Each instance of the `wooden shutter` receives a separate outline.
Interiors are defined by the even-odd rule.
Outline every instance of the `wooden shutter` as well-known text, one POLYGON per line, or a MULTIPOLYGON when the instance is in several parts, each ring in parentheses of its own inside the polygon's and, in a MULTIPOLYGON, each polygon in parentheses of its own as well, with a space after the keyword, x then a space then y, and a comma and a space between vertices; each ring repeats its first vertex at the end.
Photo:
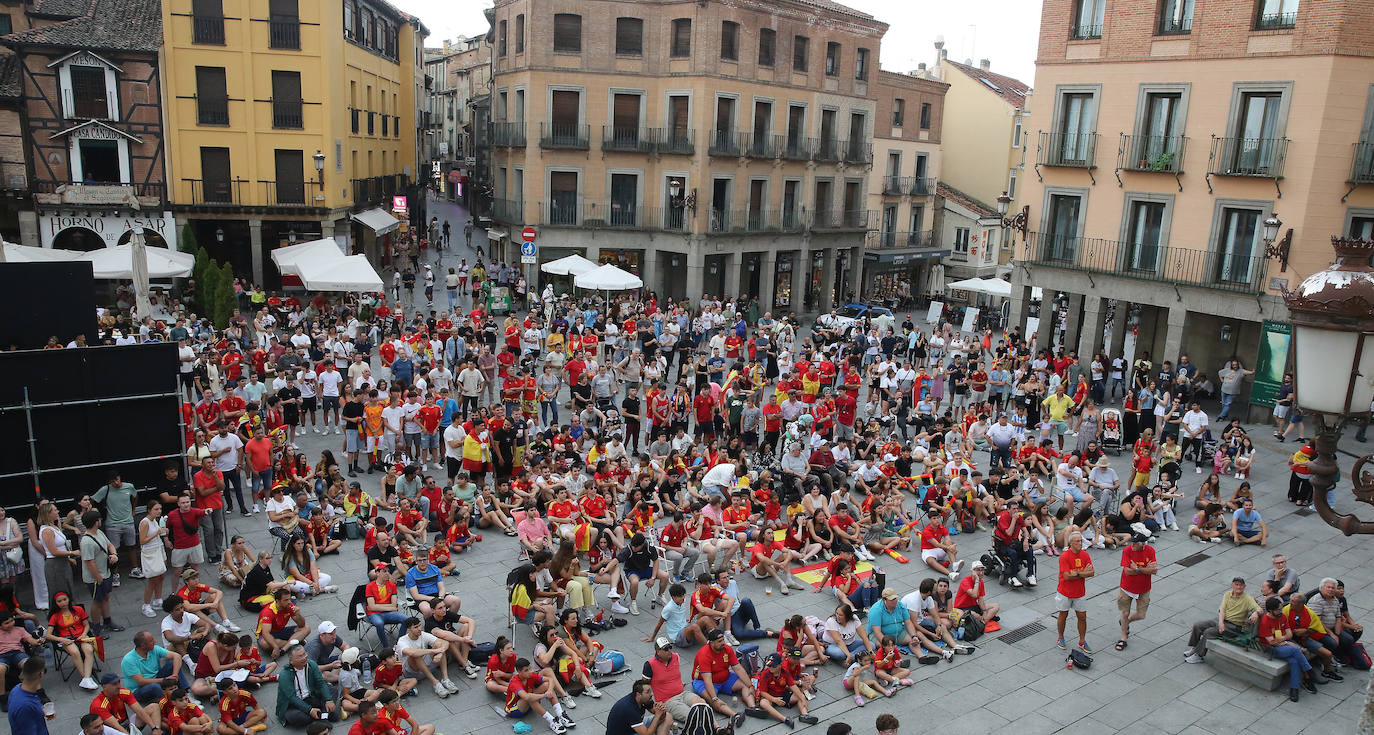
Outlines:
POLYGON ((228 148, 212 147, 202 147, 200 151, 202 184, 202 196, 206 202, 232 202, 230 162, 230 153, 228 148))
POLYGON ((211 18, 219 18, 223 16, 222 4, 222 0, 192 0, 192 13, 194 17, 211 18))
POLYGON ((197 66, 195 70, 196 74, 196 93, 198 98, 206 100, 224 100, 227 96, 226 76, 224 67, 207 67, 197 66))
POLYGON ((560 193, 576 192, 578 175, 574 172, 550 172, 550 190, 551 194, 560 193))
POLYGON ((642 55, 642 43, 643 19, 623 17, 616 20, 616 53, 620 54, 637 55, 642 55))
POLYGON ((613 118, 612 125, 614 129, 624 131, 638 130, 641 96, 632 94, 615 94, 613 101, 613 118))
POLYGON ((681 18, 673 20, 672 31, 673 35, 672 42, 671 55, 676 56, 686 56, 690 55, 691 40, 691 19, 681 18))
POLYGON ((734 101, 732 98, 722 97, 717 99, 716 130, 720 132, 729 132, 732 130, 733 106, 734 101))
POLYGON ((551 123, 556 126, 575 126, 579 124, 580 93, 576 91, 560 90, 554 90, 552 97, 551 123))
POLYGON ((670 116, 674 132, 685 132, 689 126, 689 98, 685 96, 674 96, 669 98, 670 110, 670 116))
POLYGON ((556 14, 554 21, 554 51, 564 51, 576 53, 581 52, 581 16, 574 14, 556 14))
POLYGON ((303 152, 299 150, 293 150, 275 149, 276 190, 276 203, 305 203, 304 190, 303 152))
POLYGON ((298 102, 302 99, 301 92, 300 72, 272 70, 272 96, 275 101, 284 102, 298 102))
POLYGON ((282 20, 298 18, 298 0, 269 0, 269 14, 272 19, 278 19, 282 20))

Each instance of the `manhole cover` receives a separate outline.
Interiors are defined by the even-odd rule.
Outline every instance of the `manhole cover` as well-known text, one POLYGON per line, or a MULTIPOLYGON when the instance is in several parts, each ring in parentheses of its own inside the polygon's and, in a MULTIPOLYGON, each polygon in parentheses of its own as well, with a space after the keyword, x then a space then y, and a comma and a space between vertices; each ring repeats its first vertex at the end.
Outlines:
POLYGON ((1033 622, 1003 633, 997 639, 1008 644, 1016 643, 1033 635, 1047 630, 1046 626, 1039 622, 1033 622))
POLYGON ((1190 555, 1178 560, 1176 563, 1181 566, 1190 567, 1204 561, 1210 557, 1209 555, 1203 552, 1199 552, 1190 555))

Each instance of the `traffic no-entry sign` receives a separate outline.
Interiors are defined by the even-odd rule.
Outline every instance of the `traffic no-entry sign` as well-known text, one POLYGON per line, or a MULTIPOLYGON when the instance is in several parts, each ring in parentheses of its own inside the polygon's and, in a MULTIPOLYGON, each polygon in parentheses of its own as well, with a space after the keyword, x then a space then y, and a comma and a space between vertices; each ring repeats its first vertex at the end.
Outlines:
POLYGON ((522 231, 522 238, 524 242, 535 242, 537 235, 537 230, 532 226, 526 226, 522 231))

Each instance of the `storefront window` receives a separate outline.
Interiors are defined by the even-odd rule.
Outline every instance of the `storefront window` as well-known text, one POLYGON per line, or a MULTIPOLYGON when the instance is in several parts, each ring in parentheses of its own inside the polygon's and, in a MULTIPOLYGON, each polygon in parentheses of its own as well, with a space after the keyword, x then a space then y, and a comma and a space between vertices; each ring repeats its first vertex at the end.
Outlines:
POLYGON ((611 264, 635 275, 640 275, 643 251, 637 250, 601 250, 599 258, 599 264, 611 264))
POLYGON ((791 255, 780 255, 777 260, 776 266, 774 304, 779 309, 792 306, 792 276, 793 264, 791 255))

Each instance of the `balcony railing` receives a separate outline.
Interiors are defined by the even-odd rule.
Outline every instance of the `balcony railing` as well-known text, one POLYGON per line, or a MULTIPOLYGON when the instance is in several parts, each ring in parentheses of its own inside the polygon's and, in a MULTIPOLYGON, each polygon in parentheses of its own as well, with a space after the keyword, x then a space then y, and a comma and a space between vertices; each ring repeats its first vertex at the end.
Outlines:
POLYGON ((821 162, 837 162, 841 160, 840 147, 838 141, 834 139, 814 139, 814 160, 821 162))
POLYGON ((355 179, 350 180, 353 186, 353 200, 355 205, 364 205, 381 203, 388 197, 399 194, 404 193, 407 182, 406 176, 402 174, 355 179))
POLYGON ((492 137, 492 144, 499 147, 522 148, 526 146, 526 126, 524 122, 498 122, 493 124, 492 137))
POLYGON ((541 123, 541 131, 540 144, 542 148, 552 149, 589 150, 589 126, 580 125, 541 123))
POLYGON ((882 193, 885 195, 900 195, 909 193, 912 186, 912 177, 889 176, 885 176, 883 180, 883 188, 882 193))
POLYGON ((1257 16, 1255 26, 1256 30, 1290 29, 1296 27, 1297 12, 1290 13, 1262 13, 1257 16))
POLYGON ((1350 177, 1348 181, 1355 184, 1366 183, 1374 183, 1374 141, 1363 141, 1353 145, 1353 157, 1350 177))
POLYGON ((794 214, 782 211, 759 208, 746 211, 732 211, 722 212, 713 210, 710 225, 710 232, 770 232, 801 231, 803 220, 794 214))
POLYGON ((228 98, 213 98, 201 96, 196 96, 198 125, 229 125, 229 119, 228 98))
POLYGON ((301 100, 272 100, 273 128, 284 129, 303 129, 303 106, 301 100))
POLYGON ((165 200, 165 184, 161 182, 77 182, 58 180, 47 180, 37 179, 32 181, 32 192, 47 194, 56 193, 60 187, 118 187, 132 189, 135 196, 140 198, 151 197, 161 200, 165 200))
POLYGON ((1070 33, 1070 39, 1075 40, 1101 39, 1103 26, 1099 24, 1077 24, 1072 27, 1070 33))
POLYGON ((873 149, 872 144, 851 140, 845 146, 844 159, 847 163, 858 164, 867 164, 872 162, 873 158, 873 149))
POLYGON ((1161 18, 1157 27, 1157 35, 1182 35, 1191 33, 1192 20, 1192 16, 1181 18, 1161 18))
POLYGON ((709 155, 716 156, 742 156, 742 150, 739 145, 738 135, 728 130, 714 129, 711 134, 708 150, 709 155))
POLYGON ((602 201, 604 202, 584 202, 581 206, 544 203, 540 205, 540 223, 547 226, 576 226, 588 228, 685 232, 690 228, 689 210, 679 207, 657 208, 602 201))
POLYGON ((193 43, 221 45, 225 44, 224 18, 215 16, 193 16, 191 18, 193 34, 193 43))
POLYGON ((877 229, 877 222, 878 212, 874 210, 847 210, 843 211, 823 211, 815 212, 811 218, 811 230, 861 230, 865 231, 877 229))
POLYGON ((190 201, 178 203, 196 205, 241 205, 245 203, 244 196, 247 191, 247 185, 251 183, 245 179, 221 180, 191 179, 181 179, 190 186, 190 201))
POLYGON ((1050 133, 1041 131, 1036 161, 1041 165, 1064 167, 1087 168, 1096 168, 1095 159, 1098 134, 1094 132, 1050 133))
POLYGON ((656 140, 656 149, 660 154, 695 155, 694 129, 664 128, 659 130, 656 140))
POLYGON ((876 234, 868 240, 868 247, 875 249, 935 248, 934 232, 930 230, 914 232, 901 232, 891 231, 874 233, 876 234))
POLYGON ((1282 178, 1283 166, 1286 155, 1287 138, 1221 138, 1213 136, 1208 173, 1213 175, 1282 178))
POLYGON ((798 160, 805 161, 811 159, 814 146, 812 140, 808 138, 799 136, 784 136, 781 151, 781 157, 788 160, 798 160))
POLYGON ((514 225, 523 225, 523 207, 519 201, 504 199, 493 199, 491 209, 491 217, 498 222, 514 225))
POLYGON ((912 182, 911 195, 919 197, 928 196, 932 196, 936 193, 937 187, 937 179, 934 177, 913 177, 912 182))
POLYGON ((298 18, 274 18, 269 21, 269 48, 276 49, 300 49, 300 24, 298 18))
POLYGON ((356 108, 350 108, 351 127, 351 131, 354 135, 360 133, 360 110, 356 108))
POLYGON ((654 139, 657 129, 651 129, 635 127, 624 127, 602 126, 602 137, 601 148, 604 151, 645 153, 655 150, 656 144, 654 139))
POLYGON ((740 133, 739 138, 739 148, 747 158, 770 159, 779 157, 785 142, 784 136, 755 133, 740 133))
POLYGON ((1115 275, 1141 280, 1182 284, 1233 292, 1256 293, 1262 290, 1265 262, 1263 252, 1253 253, 1220 252, 1104 239, 1056 236, 1048 233, 1031 232, 1027 241, 1026 260, 1031 263, 1068 270, 1115 275))
POLYGON ((258 181, 262 187, 263 197, 262 202, 269 206, 315 206, 314 196, 317 192, 317 182, 311 181, 258 181))
POLYGON ((1120 142, 1117 163, 1118 169, 1147 172, 1159 172, 1175 174, 1181 173, 1188 140, 1187 136, 1162 136, 1130 135, 1122 134, 1120 142))

